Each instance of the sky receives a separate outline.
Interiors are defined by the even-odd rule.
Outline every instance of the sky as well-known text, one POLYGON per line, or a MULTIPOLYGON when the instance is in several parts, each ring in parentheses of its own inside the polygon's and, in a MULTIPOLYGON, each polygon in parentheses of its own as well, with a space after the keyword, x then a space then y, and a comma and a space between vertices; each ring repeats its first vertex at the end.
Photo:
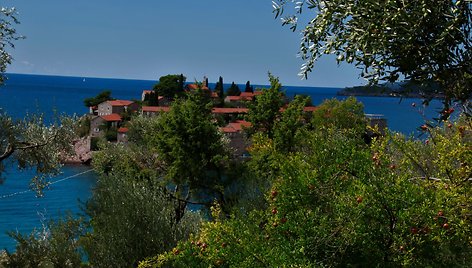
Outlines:
POLYGON ((16 48, 10 51, 15 60, 6 72, 16 73, 154 80, 164 75, 184 73, 188 81, 201 81, 206 75, 210 82, 216 82, 221 75, 225 82, 243 84, 247 81, 260 85, 268 84, 268 72, 280 78, 281 84, 295 86, 340 87, 366 84, 359 76, 359 71, 350 65, 337 65, 334 57, 322 58, 306 80, 301 80, 298 74, 303 61, 297 57, 301 34, 281 25, 280 20, 273 17, 271 0, 185 0, 175 1, 153 0, 73 0, 2 0, 2 6, 16 7, 21 24, 16 26, 17 32, 27 38, 16 42, 16 48))

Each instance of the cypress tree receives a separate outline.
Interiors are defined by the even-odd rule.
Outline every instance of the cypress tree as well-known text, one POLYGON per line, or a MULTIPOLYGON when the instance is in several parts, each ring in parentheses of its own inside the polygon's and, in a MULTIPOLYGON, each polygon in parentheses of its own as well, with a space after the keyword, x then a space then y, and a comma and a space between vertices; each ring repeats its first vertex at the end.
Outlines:
POLYGON ((250 84, 250 81, 247 81, 245 89, 245 92, 248 92, 253 93, 254 92, 253 88, 250 84))

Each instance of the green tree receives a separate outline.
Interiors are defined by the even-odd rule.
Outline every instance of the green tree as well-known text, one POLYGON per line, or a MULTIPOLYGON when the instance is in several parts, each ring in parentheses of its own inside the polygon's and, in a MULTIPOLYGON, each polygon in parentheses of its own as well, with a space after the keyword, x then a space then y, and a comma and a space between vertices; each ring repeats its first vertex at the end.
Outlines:
POLYGON ((153 156, 149 151, 131 144, 127 146, 110 144, 95 154, 93 164, 99 175, 96 188, 91 199, 87 203, 87 213, 91 218, 90 222, 91 232, 81 237, 81 242, 88 256, 90 264, 94 267, 133 267, 137 262, 158 252, 162 252, 172 249, 180 240, 187 239, 191 233, 195 234, 202 219, 197 213, 187 212, 178 224, 174 222, 176 212, 174 208, 177 201, 169 197, 161 180, 159 180, 160 172, 153 163, 153 156))
POLYGON ((276 121, 280 115, 280 110, 284 103, 283 97, 285 97, 281 91, 282 86, 279 81, 279 79, 269 74, 269 78, 271 86, 270 88, 262 90, 262 94, 256 98, 254 102, 248 104, 249 110, 247 115, 247 119, 252 125, 251 132, 255 132, 259 131, 264 132, 271 138, 273 137, 273 127, 276 121))
POLYGON ((222 100, 224 97, 224 89, 223 78, 220 76, 218 81, 215 86, 215 90, 214 90, 222 100))
POLYGON ((167 98, 173 98, 177 95, 181 95, 183 93, 185 80, 187 79, 182 74, 178 75, 177 74, 173 75, 169 74, 170 75, 163 76, 159 78, 159 82, 154 86, 154 90, 156 91, 159 96, 163 96, 167 98))
POLYGON ((53 175, 58 174, 60 170, 62 157, 66 154, 72 152, 72 140, 76 137, 75 130, 75 119, 65 117, 50 125, 46 125, 41 116, 31 115, 28 119, 18 120, 16 121, 2 113, 0 116, 0 176, 4 170, 6 163, 12 163, 5 160, 11 159, 21 169, 35 168, 38 175, 32 179, 32 185, 41 193, 42 188, 45 186, 44 181, 47 175, 53 175))
POLYGON ((365 117, 363 104, 359 102, 353 97, 350 97, 343 101, 333 99, 325 100, 322 104, 318 106, 316 111, 313 113, 313 117, 311 121, 312 125, 319 130, 336 128, 340 131, 347 131, 356 135, 360 136, 366 132, 367 120, 365 117))
POLYGON ((228 160, 228 152, 216 125, 212 122, 211 107, 203 96, 192 94, 186 100, 178 101, 173 104, 169 113, 161 115, 156 123, 154 136, 149 141, 151 147, 155 148, 159 158, 165 166, 165 177, 167 181, 175 186, 173 195, 181 201, 181 206, 179 210, 183 213, 191 198, 208 195, 225 204, 225 182, 222 178, 225 164, 228 160))
POLYGON ((238 85, 236 85, 233 81, 230 87, 227 92, 227 95, 230 96, 238 96, 242 93, 241 92, 238 85))
POLYGON ((8 234, 17 241, 16 251, 13 253, 7 252, 6 258, 0 261, 0 267, 82 267, 82 256, 79 241, 80 236, 85 235, 86 228, 82 219, 75 219, 69 215, 66 218, 50 222, 40 231, 34 231, 27 236, 17 232, 11 232, 8 234))
POLYGON ((250 81, 247 81, 245 88, 245 92, 252 93, 254 92, 254 89, 252 85, 251 87, 250 81))
POLYGON ((394 82, 400 79, 415 80, 422 82, 433 81, 439 84, 442 92, 446 95, 446 109, 452 99, 466 102, 471 96, 472 83, 471 68, 472 60, 471 45, 472 5, 470 1, 448 1, 426 0, 405 2, 393 0, 383 1, 297 1, 274 0, 275 16, 282 16, 286 9, 295 7, 295 15, 289 15, 282 18, 283 24, 291 26, 294 31, 300 21, 309 23, 303 26, 300 53, 305 62, 301 69, 301 75, 306 76, 314 67, 315 62, 324 54, 335 54, 338 62, 353 63, 362 70, 361 75, 373 83, 381 80, 394 82), (309 21, 302 16, 302 10, 310 10, 309 21))
POLYGON ((5 78, 4 74, 8 65, 12 63, 12 56, 8 53, 7 48, 14 48, 14 41, 18 40, 25 37, 18 35, 13 25, 19 24, 19 20, 17 18, 17 13, 15 8, 0 7, 0 32, 1 36, 0 43, 0 85, 4 83, 5 78))
POLYGON ((96 106, 101 103, 109 100, 113 100, 113 98, 111 96, 111 92, 110 90, 106 90, 101 92, 97 95, 97 96, 84 99, 84 105, 87 107, 91 107, 96 106))

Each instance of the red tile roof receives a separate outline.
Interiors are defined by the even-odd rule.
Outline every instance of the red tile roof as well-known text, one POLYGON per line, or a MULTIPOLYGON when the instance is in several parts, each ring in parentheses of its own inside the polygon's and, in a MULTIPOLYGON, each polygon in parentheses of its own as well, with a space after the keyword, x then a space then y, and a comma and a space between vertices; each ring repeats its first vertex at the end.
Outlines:
POLYGON ((231 102, 232 101, 243 101, 241 100, 249 101, 253 100, 254 96, 227 96, 226 99, 227 100, 231 102))
POLYGON ((118 133, 126 133, 130 130, 128 128, 122 127, 118 129, 118 133))
POLYGON ((168 112, 170 109, 170 107, 168 106, 143 106, 142 109, 143 112, 168 112))
POLYGON ((253 92, 241 92, 240 96, 243 97, 251 97, 251 98, 255 96, 261 95, 264 92, 260 91, 257 91, 253 92))
POLYGON ((134 103, 134 102, 127 100, 112 100, 107 102, 109 103, 113 106, 128 106, 134 103))
POLYGON ((121 121, 122 119, 120 115, 116 114, 112 114, 108 115, 101 116, 101 119, 102 117, 105 121, 110 122, 114 122, 121 121))
POLYGON ((206 86, 200 86, 197 84, 189 84, 185 87, 187 87, 187 89, 191 90, 195 90, 200 88, 204 90, 208 90, 210 89, 206 86))
POLYGON ((306 106, 308 107, 304 107, 304 111, 307 112, 313 112, 317 110, 318 108, 314 106, 306 106))
POLYGON ((236 114, 247 113, 249 109, 247 108, 213 108, 212 111, 212 113, 217 114, 236 114))
POLYGON ((235 133, 240 132, 244 130, 244 128, 247 128, 251 126, 251 123, 243 120, 239 120, 230 123, 226 126, 219 129, 225 133, 235 133))

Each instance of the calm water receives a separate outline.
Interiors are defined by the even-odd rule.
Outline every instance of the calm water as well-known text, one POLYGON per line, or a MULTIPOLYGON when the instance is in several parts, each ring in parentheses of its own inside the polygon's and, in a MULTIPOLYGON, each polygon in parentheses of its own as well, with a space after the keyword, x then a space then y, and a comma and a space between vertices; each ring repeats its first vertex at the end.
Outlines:
MULTIPOLYGON (((14 241, 6 235, 7 231, 18 231, 24 233, 29 233, 35 228, 41 228, 43 221, 56 218, 68 211, 75 213, 81 213, 81 204, 89 198, 96 179, 95 174, 89 171, 89 167, 77 166, 64 166, 62 175, 51 179, 53 183, 42 198, 37 198, 34 192, 29 191, 28 186, 30 179, 35 175, 31 172, 20 172, 11 166, 4 175, 6 179, 0 187, 0 248, 14 249, 14 241)), ((50 120, 56 113, 69 115, 86 113, 88 109, 83 106, 83 99, 96 95, 105 89, 112 90, 113 97, 120 99, 140 99, 142 90, 152 88, 156 81, 108 79, 73 77, 67 77, 24 75, 10 74, 6 85, 0 88, 0 108, 9 115, 17 119, 22 118, 29 114, 40 112, 44 113, 46 120, 50 120)), ((421 99, 404 99, 400 102, 398 98, 361 97, 357 98, 364 103, 366 113, 383 114, 387 117, 389 127, 393 130, 408 134, 415 133, 417 127, 424 122, 424 116, 417 111, 421 104, 421 99), (411 103, 416 103, 417 107, 413 108, 411 103)), ((336 97, 337 88, 285 87, 287 95, 302 94, 311 96, 314 105, 320 104, 324 99, 336 97)), ((425 112, 426 118, 432 118, 440 105, 439 101, 434 101, 425 112)), ((209 85, 214 88, 214 83, 209 85)))

